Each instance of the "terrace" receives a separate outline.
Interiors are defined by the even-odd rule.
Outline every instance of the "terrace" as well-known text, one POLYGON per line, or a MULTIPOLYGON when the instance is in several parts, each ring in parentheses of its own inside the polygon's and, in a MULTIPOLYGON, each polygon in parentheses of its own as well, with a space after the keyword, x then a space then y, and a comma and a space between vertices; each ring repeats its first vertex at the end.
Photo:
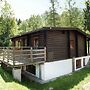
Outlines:
POLYGON ((34 49, 31 47, 19 47, 21 48, 17 47, 0 47, 0 61, 12 67, 22 66, 26 65, 30 65, 36 63, 44 63, 46 60, 46 47, 45 47, 42 49, 34 49))

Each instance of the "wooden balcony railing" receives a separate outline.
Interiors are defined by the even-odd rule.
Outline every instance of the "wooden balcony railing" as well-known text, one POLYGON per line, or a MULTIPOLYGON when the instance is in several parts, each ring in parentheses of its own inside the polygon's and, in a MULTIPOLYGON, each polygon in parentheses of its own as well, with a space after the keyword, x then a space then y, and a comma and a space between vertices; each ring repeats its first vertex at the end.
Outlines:
POLYGON ((45 47, 42 49, 34 49, 31 47, 19 47, 21 48, 13 47, 0 47, 0 61, 1 61, 9 65, 15 66, 20 65, 29 65, 33 63, 41 63, 46 61, 46 47, 45 47))

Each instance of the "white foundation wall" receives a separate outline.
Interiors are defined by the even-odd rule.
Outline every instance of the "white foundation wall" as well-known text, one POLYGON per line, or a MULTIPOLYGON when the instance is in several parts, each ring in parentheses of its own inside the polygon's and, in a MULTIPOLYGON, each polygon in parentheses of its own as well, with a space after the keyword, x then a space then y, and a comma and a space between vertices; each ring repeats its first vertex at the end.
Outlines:
POLYGON ((48 80, 61 76, 72 72, 72 59, 66 59, 68 60, 63 60, 51 62, 47 62, 41 66, 43 67, 42 70, 43 70, 42 77, 43 80, 48 80))
POLYGON ((83 64, 83 58, 85 58, 85 64, 86 66, 89 60, 90 56, 84 56, 82 57, 74 58, 74 66, 72 62, 73 59, 69 59, 56 61, 52 62, 47 62, 43 64, 40 65, 41 71, 41 79, 44 80, 48 80, 53 79, 57 77, 65 75, 70 73, 73 72, 73 65, 74 67, 75 72, 76 71, 81 69, 81 68, 85 67, 83 64), (77 59, 81 59, 81 67, 77 69, 76 68, 76 61, 77 59))
POLYGON ((90 56, 86 56, 85 59, 85 64, 86 66, 89 60, 90 56))

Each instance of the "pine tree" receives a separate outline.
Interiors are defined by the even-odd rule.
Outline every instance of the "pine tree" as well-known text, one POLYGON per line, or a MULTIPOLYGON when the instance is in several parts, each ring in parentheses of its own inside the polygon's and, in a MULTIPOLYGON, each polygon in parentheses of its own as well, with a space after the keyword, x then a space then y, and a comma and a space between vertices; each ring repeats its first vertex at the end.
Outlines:
POLYGON ((90 33, 90 0, 86 1, 85 5, 86 3, 86 8, 84 10, 84 21, 85 19, 84 24, 84 29, 85 31, 89 31, 90 33))
POLYGON ((56 8, 57 10, 56 5, 58 4, 57 0, 52 0, 50 1, 51 5, 50 10, 50 14, 49 14, 51 26, 56 27, 57 23, 57 18, 58 14, 56 8))

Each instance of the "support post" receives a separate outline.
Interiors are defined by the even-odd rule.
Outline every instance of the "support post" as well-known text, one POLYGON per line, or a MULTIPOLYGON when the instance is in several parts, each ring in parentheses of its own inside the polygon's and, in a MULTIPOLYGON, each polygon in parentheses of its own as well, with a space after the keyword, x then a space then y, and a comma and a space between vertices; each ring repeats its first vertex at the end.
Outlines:
POLYGON ((9 48, 7 48, 7 65, 9 61, 9 48))
POLYGON ((21 82, 21 67, 17 67, 15 68, 12 69, 13 78, 21 82))
POLYGON ((32 46, 30 50, 31 53, 30 54, 31 62, 33 62, 33 53, 32 46))
POLYGON ((88 40, 88 55, 89 53, 89 38, 88 40))
POLYGON ((22 54, 23 54, 22 51, 23 47, 21 48, 20 49, 20 61, 23 59, 22 54))
POLYGON ((75 58, 73 56, 72 61, 72 72, 76 71, 75 70, 75 58))
POLYGON ((4 60, 4 46, 3 48, 3 62, 4 60))
POLYGON ((13 47, 13 67, 15 64, 15 47, 13 47))
POLYGON ((76 48, 75 46, 76 52, 76 57, 78 57, 78 35, 76 30, 75 33, 75 44, 76 48))
POLYGON ((22 67, 22 70, 26 71, 26 65, 22 67))
POLYGON ((67 41, 68 53, 68 58, 70 58, 70 33, 71 32, 67 31, 67 41))
POLYGON ((87 40, 86 39, 87 39, 85 35, 85 44, 84 43, 85 47, 85 56, 87 56, 87 40))

